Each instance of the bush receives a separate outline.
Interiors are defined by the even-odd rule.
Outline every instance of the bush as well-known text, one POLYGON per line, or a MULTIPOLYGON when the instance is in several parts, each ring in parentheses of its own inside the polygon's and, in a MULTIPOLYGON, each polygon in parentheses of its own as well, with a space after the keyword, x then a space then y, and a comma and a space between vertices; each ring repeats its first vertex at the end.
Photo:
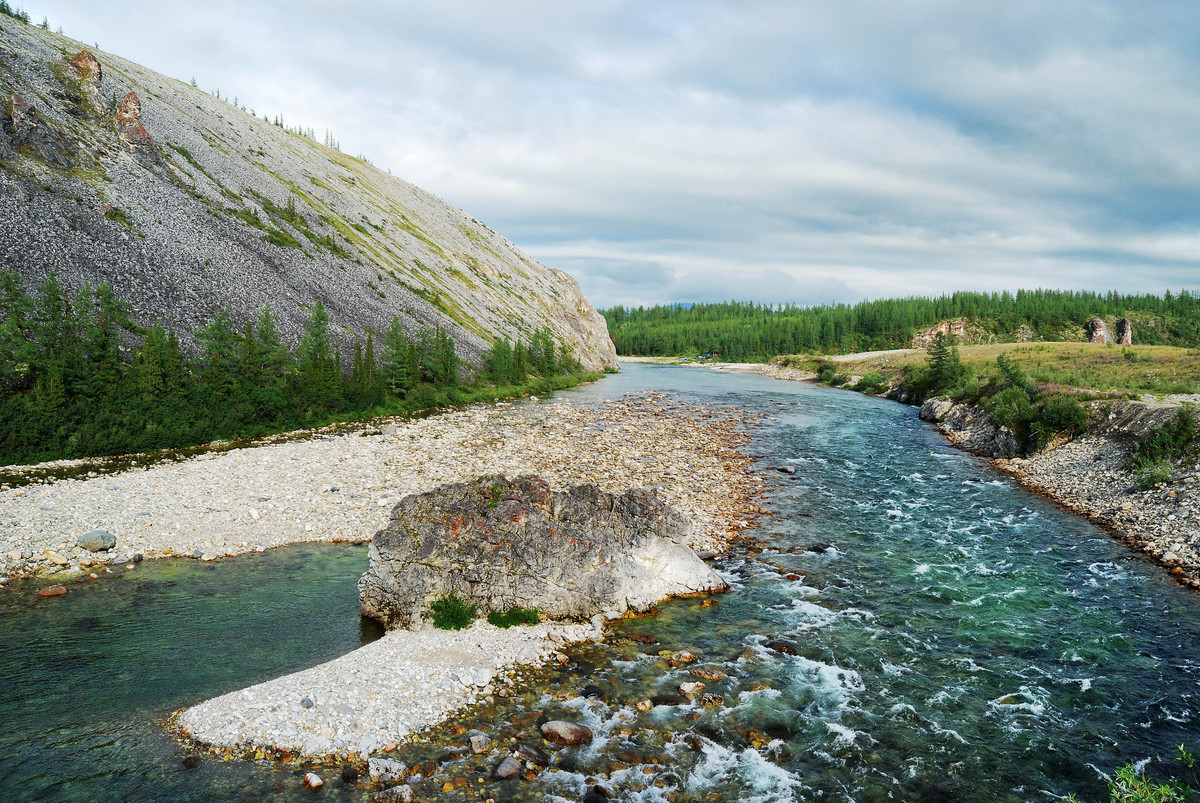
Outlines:
POLYGON ((1190 407, 1180 407, 1174 419, 1160 427, 1138 445, 1131 460, 1136 466, 1161 460, 1174 460, 1180 458, 1193 448, 1197 438, 1197 422, 1190 407))
POLYGON ((847 374, 838 373, 838 374, 833 375, 829 382, 833 387, 840 387, 848 383, 850 378, 847 374))
POLYGON ((831 382, 835 375, 836 371, 836 364, 831 361, 822 361, 817 368, 817 376, 820 382, 831 382))
POLYGON ((1136 486, 1140 491, 1148 490, 1163 482, 1167 481, 1174 475, 1174 468, 1170 460, 1163 458, 1152 460, 1139 464, 1134 473, 1136 486))
POLYGON ((872 371, 860 379, 853 389, 856 391, 869 394, 878 394, 887 386, 887 382, 881 373, 877 371, 872 371))
POLYGON ((1032 401, 1028 393, 1024 388, 1013 386, 999 392, 984 401, 985 406, 994 425, 998 427, 1007 427, 1015 433, 1025 431, 1029 420, 1032 416, 1032 401))
POLYGON ((447 630, 459 630, 469 626, 474 619, 477 609, 477 605, 469 605, 455 594, 451 593, 432 603, 430 610, 430 615, 434 625, 440 629, 447 630))
POLYGON ((517 607, 511 607, 506 612, 493 611, 488 614, 487 621, 494 626, 505 629, 517 625, 534 625, 539 621, 539 613, 536 608, 528 609, 517 607))
POLYGON ((1037 417, 1031 427, 1039 448, 1046 445, 1055 435, 1063 433, 1073 434, 1081 430, 1086 423, 1087 416, 1086 411, 1076 399, 1068 396, 1058 396, 1047 400, 1040 405, 1037 411, 1037 417))

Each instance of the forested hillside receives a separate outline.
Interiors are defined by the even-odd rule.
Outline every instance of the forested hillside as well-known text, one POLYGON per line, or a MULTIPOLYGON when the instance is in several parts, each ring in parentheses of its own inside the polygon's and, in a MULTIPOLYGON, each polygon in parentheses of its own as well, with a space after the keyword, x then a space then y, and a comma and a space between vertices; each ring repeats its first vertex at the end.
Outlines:
POLYGON ((1086 323, 1094 317, 1127 317, 1133 322, 1136 343, 1200 347, 1200 296, 1186 290, 1161 296, 1046 290, 1021 291, 1014 293, 961 292, 937 297, 912 297, 813 307, 763 305, 736 302, 627 308, 618 305, 603 312, 619 354, 643 356, 718 354, 725 360, 764 360, 779 354, 840 353, 910 347, 914 334, 947 320, 964 320, 967 341, 980 343, 1024 340, 1086 340, 1086 323))

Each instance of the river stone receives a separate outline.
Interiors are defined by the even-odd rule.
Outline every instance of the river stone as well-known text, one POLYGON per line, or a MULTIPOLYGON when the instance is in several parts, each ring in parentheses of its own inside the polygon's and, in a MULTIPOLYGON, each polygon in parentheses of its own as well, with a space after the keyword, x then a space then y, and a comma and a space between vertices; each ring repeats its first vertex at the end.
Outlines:
POLYGON ((543 723, 540 729, 543 736, 549 741, 567 745, 573 745, 591 741, 593 737, 593 732, 585 726, 570 722, 558 720, 543 723))
POLYGON ((492 777, 499 780, 504 780, 516 777, 520 774, 522 767, 521 762, 509 755, 499 762, 493 771, 492 777))
POLYGON ((554 492, 543 479, 526 475, 513 480, 494 474, 471 482, 445 485, 430 492, 405 496, 393 509, 387 527, 375 534, 370 546, 370 568, 359 581, 362 613, 390 628, 419 629, 432 602, 452 592, 485 612, 513 607, 536 608, 550 618, 586 620, 598 614, 648 610, 661 599, 676 595, 728 590, 726 583, 685 544, 691 525, 687 518, 646 489, 632 489, 616 496, 588 484, 554 492))
POLYGON ((411 786, 407 784, 403 784, 386 789, 375 794, 372 799, 376 803, 412 803, 416 800, 415 793, 411 786))
POLYGON ((77 546, 92 552, 107 551, 113 549, 116 544, 116 538, 106 531, 100 530, 94 530, 80 536, 77 542, 77 546))
POLYGON ((550 755, 540 748, 528 742, 522 741, 515 745, 513 751, 515 756, 524 761, 540 766, 548 766, 551 761, 550 755))
POLYGON ((305 774, 303 781, 306 788, 314 789, 318 789, 322 787, 324 783, 320 776, 312 772, 310 772, 305 774))
POLYGON ((396 760, 383 758, 368 758, 368 773, 372 779, 385 783, 400 781, 404 779, 408 772, 408 767, 402 762, 396 760))
POLYGON ((37 590, 37 596, 43 598, 61 596, 67 594, 67 589, 60 585, 53 585, 37 590))
POLYGON ((471 736, 469 741, 472 754, 479 755, 489 751, 491 744, 491 739, 485 734, 477 734, 471 736))

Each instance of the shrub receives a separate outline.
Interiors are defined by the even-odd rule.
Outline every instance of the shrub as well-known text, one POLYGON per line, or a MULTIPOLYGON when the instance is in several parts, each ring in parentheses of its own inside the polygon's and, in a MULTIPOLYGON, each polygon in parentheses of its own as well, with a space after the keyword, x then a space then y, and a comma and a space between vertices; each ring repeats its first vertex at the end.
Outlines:
POLYGON ((1155 460, 1151 460, 1138 465, 1135 471, 1135 484, 1138 489, 1144 491, 1170 479, 1174 473, 1174 467, 1168 459, 1162 458, 1155 460))
POLYGON ((1173 460, 1182 456, 1192 448, 1197 438, 1197 423, 1190 407, 1181 407, 1172 420, 1157 429, 1137 446, 1132 459, 1136 465, 1164 459, 1173 460))
POLYGON ((984 401, 984 405, 987 410, 992 421, 997 427, 1007 427, 1014 432, 1024 431, 1029 420, 1032 416, 1032 401, 1027 391, 1023 387, 1013 386, 1004 389, 984 401))
POLYGON ((477 605, 469 605, 455 594, 451 593, 432 603, 430 610, 430 615, 434 625, 440 629, 447 630, 460 630, 470 625, 474 618, 477 610, 477 605))
POLYGON ((517 625, 529 625, 536 624, 539 620, 539 613, 536 608, 528 609, 517 607, 511 607, 506 612, 493 611, 488 614, 487 621, 494 626, 505 629, 517 625))
POLYGON ((817 368, 817 377, 822 382, 831 382, 836 373, 836 364, 831 361, 822 361, 817 368))
POLYGON ((1086 423, 1087 414, 1085 408, 1075 399, 1069 396, 1058 396, 1047 400, 1040 405, 1037 411, 1037 418, 1031 427, 1039 448, 1049 442, 1054 435, 1062 433, 1073 434, 1081 430, 1086 423))
POLYGON ((850 377, 846 374, 839 373, 833 375, 829 382, 833 387, 840 387, 848 383, 850 377))
POLYGON ((872 371, 860 379, 853 389, 859 392, 871 394, 877 394, 887 386, 886 380, 880 372, 876 371, 872 371))

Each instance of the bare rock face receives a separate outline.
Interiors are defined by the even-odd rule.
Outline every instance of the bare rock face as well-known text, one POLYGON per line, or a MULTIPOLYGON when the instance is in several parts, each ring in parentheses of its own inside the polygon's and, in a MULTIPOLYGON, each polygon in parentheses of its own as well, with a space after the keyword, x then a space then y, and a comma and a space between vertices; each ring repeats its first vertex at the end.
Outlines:
POLYGON ((359 581, 362 613, 390 628, 419 628, 432 602, 452 592, 479 607, 481 613, 513 607, 535 608, 551 618, 588 619, 599 613, 612 618, 630 610, 643 611, 669 596, 727 590, 725 582, 683 543, 691 522, 648 490, 633 489, 616 497, 588 484, 555 492, 540 478, 526 476, 511 480, 496 474, 403 498, 393 510, 388 526, 375 535, 370 546, 370 568, 359 581))
POLYGON ((81 102, 92 112, 97 115, 106 115, 110 110, 100 91, 103 75, 102 65, 86 48, 73 56, 65 59, 69 67, 78 78, 81 95, 81 102))
POLYGON ((149 166, 165 168, 161 152, 156 142, 141 122, 141 100, 135 92, 128 92, 120 101, 117 107, 115 120, 118 133, 122 140, 140 161, 149 166))
POLYGON ((1099 317, 1095 317, 1088 321, 1086 328, 1090 343, 1099 344, 1104 344, 1113 342, 1112 338, 1103 319, 1099 317))
POLYGON ((940 429, 958 446, 977 455, 991 457, 1010 458, 1023 455, 1024 450, 1014 434, 1006 427, 995 427, 983 406, 958 404, 945 397, 929 398, 921 406, 919 416, 922 420, 937 423, 940 429))
POLYGON ((10 109, 9 120, 16 149, 57 167, 68 169, 76 167, 69 148, 51 127, 47 123, 32 104, 19 95, 13 94, 10 98, 10 109))
POLYGON ((1133 335, 1133 325, 1129 318, 1120 318, 1116 324, 1116 341, 1118 345, 1132 345, 1133 335))

